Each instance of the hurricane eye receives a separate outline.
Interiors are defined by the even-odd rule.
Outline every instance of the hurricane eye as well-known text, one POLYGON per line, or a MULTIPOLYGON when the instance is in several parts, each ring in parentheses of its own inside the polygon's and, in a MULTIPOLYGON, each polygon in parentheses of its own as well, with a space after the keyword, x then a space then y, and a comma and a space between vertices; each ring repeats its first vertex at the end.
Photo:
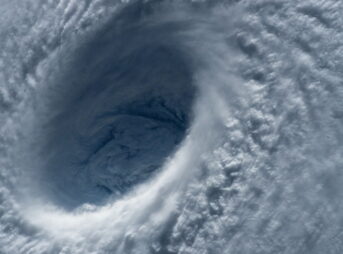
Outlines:
POLYGON ((119 42, 111 36, 97 39, 82 50, 82 56, 77 56, 68 71, 59 81, 61 92, 51 95, 50 108, 57 113, 45 120, 43 148, 44 165, 41 174, 43 180, 41 184, 50 199, 66 208, 73 208, 85 203, 101 203, 109 197, 119 197, 140 183, 146 181, 158 172, 168 157, 172 155, 178 144, 183 140, 191 119, 191 110, 194 94, 191 75, 183 54, 170 46, 151 42, 140 45, 141 34, 127 36, 119 42), (128 36, 132 39, 128 44, 126 40, 128 36))

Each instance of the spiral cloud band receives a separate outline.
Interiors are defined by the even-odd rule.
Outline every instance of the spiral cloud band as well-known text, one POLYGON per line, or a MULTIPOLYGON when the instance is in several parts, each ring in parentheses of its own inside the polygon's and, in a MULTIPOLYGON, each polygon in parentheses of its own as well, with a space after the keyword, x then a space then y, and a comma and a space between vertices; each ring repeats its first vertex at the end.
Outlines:
POLYGON ((343 48, 343 2, 336 0, 258 0, 254 1, 242 0, 81 0, 77 1, 57 0, 1 0, 0 39, 0 254, 38 254, 42 253, 85 254, 129 253, 136 254, 243 254, 267 253, 303 254, 343 254, 343 48))

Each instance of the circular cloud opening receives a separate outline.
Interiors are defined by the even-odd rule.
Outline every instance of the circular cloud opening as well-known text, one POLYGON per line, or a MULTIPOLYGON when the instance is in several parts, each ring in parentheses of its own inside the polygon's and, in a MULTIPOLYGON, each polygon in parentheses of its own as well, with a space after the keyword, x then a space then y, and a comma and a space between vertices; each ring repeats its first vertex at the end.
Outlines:
POLYGON ((191 118, 191 112, 195 91, 192 82, 191 71, 183 53, 174 45, 170 41, 152 36, 154 29, 137 28, 118 34, 118 30, 114 27, 100 32, 89 41, 74 51, 72 57, 66 58, 63 74, 59 73, 53 80, 53 89, 45 89, 46 104, 38 123, 39 128, 40 164, 38 168, 38 190, 49 200, 67 209, 72 209, 85 203, 102 204, 110 197, 118 198, 138 184, 143 183, 157 173, 168 157, 172 155, 186 134, 191 118))

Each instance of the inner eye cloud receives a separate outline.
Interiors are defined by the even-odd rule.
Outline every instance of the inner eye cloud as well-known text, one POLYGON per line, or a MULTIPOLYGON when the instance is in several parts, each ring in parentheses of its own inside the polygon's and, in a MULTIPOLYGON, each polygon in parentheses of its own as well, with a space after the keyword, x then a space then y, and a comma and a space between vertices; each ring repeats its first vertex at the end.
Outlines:
POLYGON ((304 254, 343 254, 343 188, 343 103, 342 79, 343 2, 338 0, 249 1, 239 0, 91 0, 67 1, 3 0, 1 4, 0 41, 0 254, 212 254, 304 254))

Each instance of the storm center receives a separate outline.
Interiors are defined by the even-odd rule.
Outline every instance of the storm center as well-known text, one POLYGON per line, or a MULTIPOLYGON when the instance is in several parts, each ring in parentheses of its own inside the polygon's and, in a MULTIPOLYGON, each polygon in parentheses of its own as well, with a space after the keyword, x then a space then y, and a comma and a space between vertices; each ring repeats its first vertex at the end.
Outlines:
POLYGON ((43 164, 40 175, 43 191, 50 199, 68 208, 73 208, 85 203, 101 203, 109 197, 120 197, 138 184, 142 183, 158 172, 168 157, 172 155, 185 136, 191 119, 191 110, 194 94, 191 77, 187 65, 180 52, 164 45, 151 44, 124 52, 118 50, 117 45, 107 44, 91 49, 97 51, 96 55, 83 53, 73 64, 75 68, 62 78, 64 90, 52 99, 49 106, 52 113, 43 124, 44 139, 42 152, 43 164))

